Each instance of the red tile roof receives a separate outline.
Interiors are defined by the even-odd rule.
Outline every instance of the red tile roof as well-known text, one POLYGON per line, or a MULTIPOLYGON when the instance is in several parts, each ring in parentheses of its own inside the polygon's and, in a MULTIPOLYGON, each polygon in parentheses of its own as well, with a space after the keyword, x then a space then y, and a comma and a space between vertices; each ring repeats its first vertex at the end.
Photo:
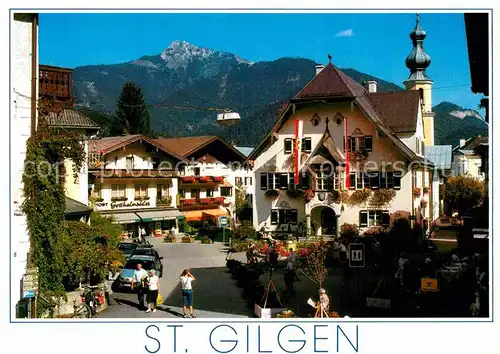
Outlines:
POLYGON ((293 100, 313 99, 314 98, 348 97, 353 98, 364 94, 367 92, 365 88, 346 75, 339 69, 330 63, 318 74, 295 96, 293 100))
POLYGON ((416 127, 420 95, 419 91, 402 91, 400 92, 391 92, 369 93, 370 100, 377 111, 382 121, 396 133, 411 132, 416 132, 416 127))
POLYGON ((156 142, 168 149, 175 152, 180 155, 186 157, 191 153, 197 150, 206 145, 217 138, 217 136, 193 136, 191 137, 181 137, 163 138, 159 138, 155 139, 156 142))

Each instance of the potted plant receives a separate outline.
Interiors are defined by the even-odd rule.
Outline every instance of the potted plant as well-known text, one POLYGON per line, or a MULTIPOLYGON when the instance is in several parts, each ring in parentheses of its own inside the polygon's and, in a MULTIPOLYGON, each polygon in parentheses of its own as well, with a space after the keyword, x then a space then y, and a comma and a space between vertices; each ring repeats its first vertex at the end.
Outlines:
POLYGON ((211 202, 211 198, 200 198, 199 200, 200 204, 209 204, 211 202))
POLYGON ((413 190, 413 194, 415 198, 417 198, 421 196, 421 189, 417 187, 416 186, 413 190))
POLYGON ((176 238, 174 237, 169 233, 164 237, 164 242, 167 243, 174 243, 176 242, 176 238))
POLYGON ((201 239, 201 243, 204 244, 211 244, 212 242, 210 238, 206 235, 204 235, 201 239))
POLYGON ((217 198, 213 198, 213 201, 216 203, 224 203, 225 200, 224 197, 215 197, 217 198))
POLYGON ((265 195, 266 198, 270 199, 274 199, 278 198, 279 194, 279 192, 278 190, 270 189, 268 190, 266 190, 265 195))
POLYGON ((192 237, 188 235, 184 236, 182 238, 182 243, 192 243, 192 237))

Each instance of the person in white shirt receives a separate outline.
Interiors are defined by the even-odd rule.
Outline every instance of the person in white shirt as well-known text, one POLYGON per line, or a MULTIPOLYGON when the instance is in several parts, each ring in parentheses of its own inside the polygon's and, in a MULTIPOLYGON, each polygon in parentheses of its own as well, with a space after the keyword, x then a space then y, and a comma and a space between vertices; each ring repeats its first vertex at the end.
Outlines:
POLYGON ((146 271, 142 268, 142 264, 138 263, 140 264, 137 264, 137 268, 134 272, 133 278, 132 279, 131 288, 136 290, 138 295, 138 302, 139 308, 141 311, 144 307, 144 300, 145 290, 146 290, 143 283, 145 279, 146 279, 148 275, 146 271))
POLYGON ((181 285, 183 300, 183 317, 186 318, 186 313, 187 307, 189 307, 190 313, 191 318, 195 318, 193 311, 193 296, 192 281, 194 281, 197 279, 190 273, 189 269, 185 269, 182 273, 180 277, 180 281, 181 285))
POLYGON ((148 295, 147 297, 148 307, 146 312, 156 312, 157 302, 159 292, 160 288, 159 278, 155 274, 155 270, 150 270, 150 273, 148 279, 147 277, 148 295))

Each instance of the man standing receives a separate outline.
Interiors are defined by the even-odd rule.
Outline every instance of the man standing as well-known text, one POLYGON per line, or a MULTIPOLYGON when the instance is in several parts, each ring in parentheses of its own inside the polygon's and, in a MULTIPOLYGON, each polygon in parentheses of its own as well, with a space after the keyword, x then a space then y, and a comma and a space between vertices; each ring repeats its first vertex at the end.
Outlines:
POLYGON ((138 300, 139 310, 143 310, 145 308, 144 301, 145 290, 146 290, 144 286, 144 282, 148 275, 146 271, 142 268, 142 264, 138 263, 140 264, 137 264, 137 268, 134 272, 133 278, 132 279, 131 288, 136 290, 136 291, 138 295, 138 300))

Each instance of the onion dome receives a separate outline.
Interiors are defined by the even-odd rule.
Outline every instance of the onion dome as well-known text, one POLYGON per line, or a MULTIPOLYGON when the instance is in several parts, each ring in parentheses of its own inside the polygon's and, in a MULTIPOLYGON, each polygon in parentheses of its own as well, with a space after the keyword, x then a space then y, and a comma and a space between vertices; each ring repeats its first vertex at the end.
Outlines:
POLYGON ((431 60, 429 56, 425 51, 423 46, 423 42, 427 35, 420 25, 419 13, 417 14, 416 25, 414 29, 410 34, 411 39, 413 44, 413 47, 411 52, 406 59, 406 65, 410 70, 410 75, 407 81, 430 80, 426 74, 426 70, 429 66, 431 64, 431 60))

